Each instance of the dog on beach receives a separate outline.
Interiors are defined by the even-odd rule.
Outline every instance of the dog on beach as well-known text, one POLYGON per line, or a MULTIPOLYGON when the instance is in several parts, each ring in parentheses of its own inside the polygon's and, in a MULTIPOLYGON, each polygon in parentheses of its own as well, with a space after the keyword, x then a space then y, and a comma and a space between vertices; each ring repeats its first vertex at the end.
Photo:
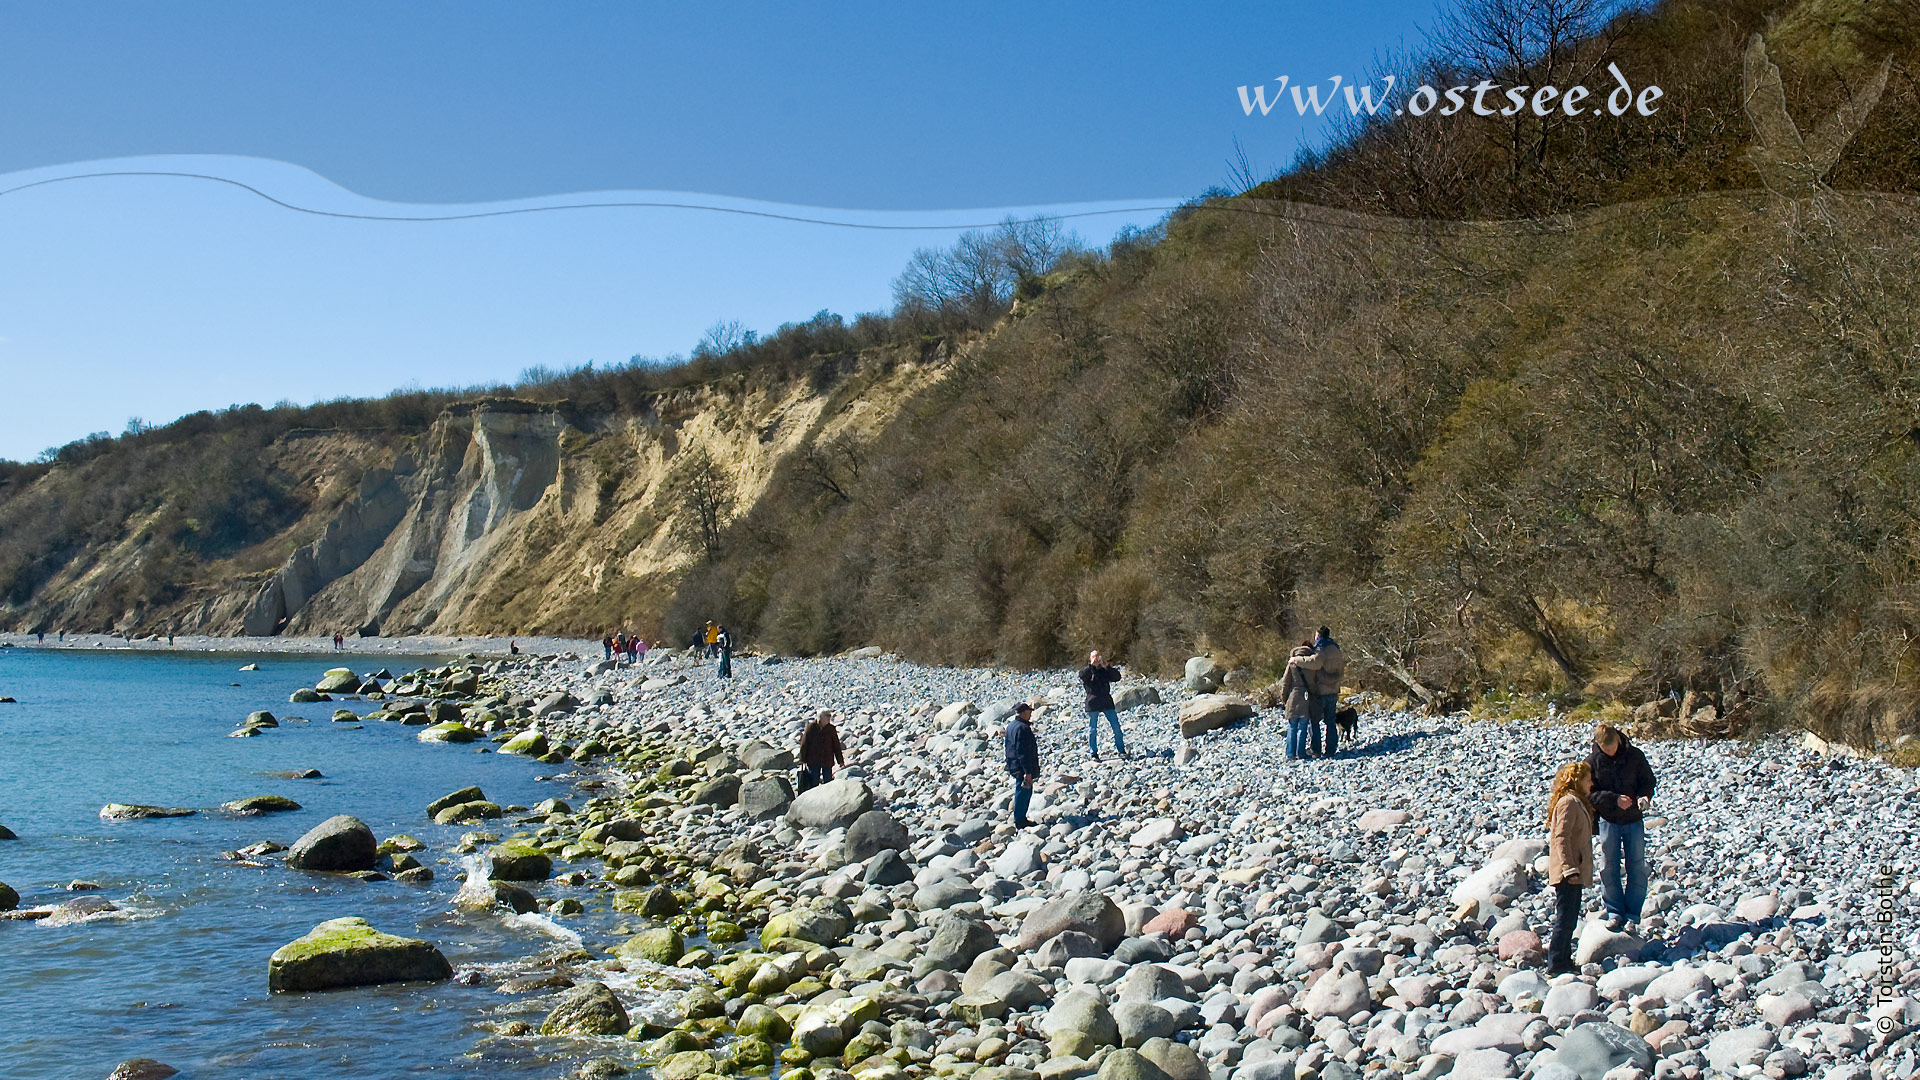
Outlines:
POLYGON ((1356 708, 1350 706, 1339 708, 1335 714, 1335 719, 1343 744, 1350 744, 1355 737, 1359 715, 1356 708))

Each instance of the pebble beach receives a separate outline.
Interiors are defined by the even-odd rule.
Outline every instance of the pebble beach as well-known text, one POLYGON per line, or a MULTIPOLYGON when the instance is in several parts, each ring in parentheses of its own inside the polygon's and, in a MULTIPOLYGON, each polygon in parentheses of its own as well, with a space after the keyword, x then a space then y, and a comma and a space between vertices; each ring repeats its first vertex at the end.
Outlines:
POLYGON ((506 1039, 553 1061, 555 1077, 648 1071, 663 1080, 773 1073, 787 1080, 1076 1080, 1346 1080, 1371 1074, 1430 1078, 1911 1077, 1917 1068, 1920 784, 1914 772, 1779 735, 1751 741, 1641 742, 1661 785, 1646 827, 1651 893, 1636 933, 1608 931, 1590 888, 1574 974, 1546 978, 1545 799, 1554 767, 1585 756, 1589 729, 1548 722, 1365 712, 1355 742, 1334 759, 1284 760, 1284 722, 1271 712, 1184 739, 1178 717, 1198 695, 1180 682, 1130 679, 1117 687, 1130 756, 1091 759, 1073 673, 927 668, 869 651, 830 659, 736 656, 732 680, 685 653, 614 666, 594 650, 503 658, 490 650, 466 664, 373 684, 369 720, 421 724, 423 741, 472 741, 566 767, 574 797, 515 813, 470 790, 432 803, 433 820, 472 823, 455 849, 406 856, 464 867, 461 903, 505 906, 554 921, 600 915, 617 924, 612 948, 559 947, 515 971, 458 970, 452 978, 497 982, 504 1003, 475 1022, 482 1043, 506 1039), (1025 830, 1013 827, 1000 738, 1012 702, 1036 700, 1042 771, 1025 830), (833 709, 849 759, 833 782, 796 796, 792 755, 806 717, 833 709))

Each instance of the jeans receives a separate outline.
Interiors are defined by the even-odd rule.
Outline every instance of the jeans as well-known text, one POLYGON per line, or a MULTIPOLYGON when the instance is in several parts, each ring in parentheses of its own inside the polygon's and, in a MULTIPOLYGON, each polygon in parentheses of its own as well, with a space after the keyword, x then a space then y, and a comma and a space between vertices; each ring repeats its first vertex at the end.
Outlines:
POLYGON ((1312 753, 1318 756, 1322 751, 1322 732, 1324 728, 1325 755, 1332 756, 1337 752, 1338 732, 1335 718, 1338 708, 1338 694, 1313 694, 1309 703, 1309 719, 1312 727, 1310 744, 1312 753))
POLYGON ((820 766, 807 766, 806 770, 811 786, 817 786, 833 781, 833 768, 830 764, 820 766))
POLYGON ((1031 785, 1016 778, 1012 802, 1013 816, 1016 823, 1025 823, 1027 819, 1027 813, 1033 790, 1031 785))
POLYGON ((1301 759, 1306 756, 1309 742, 1308 732, 1313 723, 1309 717, 1304 716, 1289 719, 1286 749, 1286 758, 1291 759, 1301 759))
POLYGON ((1621 824, 1603 820, 1597 822, 1601 849, 1600 874, 1604 907, 1609 917, 1618 917, 1630 923, 1639 922, 1647 893, 1648 875, 1643 821, 1621 824))
POLYGON ((1574 934, 1578 924, 1581 911, 1583 886, 1577 883, 1561 883, 1554 885, 1557 904, 1555 921, 1548 949, 1548 961, 1550 970, 1572 969, 1574 934))
POLYGON ((1110 708, 1103 710, 1088 710, 1088 735, 1090 755, 1097 757, 1099 753, 1098 740, 1098 721, 1103 715, 1112 729, 1117 751, 1124 757, 1126 753, 1121 729, 1115 709, 1110 708))

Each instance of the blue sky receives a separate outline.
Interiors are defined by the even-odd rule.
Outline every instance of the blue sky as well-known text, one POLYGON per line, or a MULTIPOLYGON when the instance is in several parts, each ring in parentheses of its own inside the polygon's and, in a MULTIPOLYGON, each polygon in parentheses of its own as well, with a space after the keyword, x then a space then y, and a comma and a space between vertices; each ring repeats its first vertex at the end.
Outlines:
MULTIPOLYGON (((385 203, 480 204, 584 192, 669 192, 850 210, 839 218, 934 224, 995 220, 1008 209, 1167 204, 1224 181, 1237 136, 1257 165, 1277 168, 1324 129, 1292 115, 1243 116, 1234 88, 1290 73, 1296 81, 1362 73, 1376 54, 1416 41, 1434 6, 1423 2, 1216 4, 717 5, 470 3, 269 5, 182 3, 11 4, 0 10, 0 174, 0 188, 90 169, 163 168, 241 177, 291 200, 359 210, 385 203)), ((848 314, 887 306, 889 281, 914 247, 951 241, 952 233, 868 233, 681 211, 600 210, 432 225, 335 221, 290 214, 236 190, 183 180, 125 178, 52 185, 0 197, 0 385, 6 386, 0 457, 22 458, 89 432, 239 402, 377 394, 407 383, 438 385, 510 379, 527 367, 684 352, 712 321, 735 317, 760 330, 828 308, 848 314)), ((1075 225, 1092 242, 1145 216, 1090 218, 1075 225)))

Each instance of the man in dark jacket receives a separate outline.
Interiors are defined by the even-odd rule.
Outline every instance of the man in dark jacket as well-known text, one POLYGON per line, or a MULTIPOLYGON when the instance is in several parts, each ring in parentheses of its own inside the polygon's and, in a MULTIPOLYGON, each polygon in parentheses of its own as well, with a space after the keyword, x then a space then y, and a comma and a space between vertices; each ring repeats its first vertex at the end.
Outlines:
POLYGON ((1338 733, 1336 717, 1344 669, 1344 656, 1338 642, 1331 637, 1330 628, 1324 625, 1319 627, 1311 655, 1299 661, 1300 668, 1305 674, 1311 696, 1308 712, 1311 756, 1320 756, 1322 752, 1322 737, 1324 732, 1325 755, 1331 757, 1337 753, 1338 733))
POLYGON ((1597 824, 1601 850, 1600 880, 1609 929, 1619 930, 1639 922, 1645 900, 1648 880, 1643 816, 1655 791, 1655 778, 1644 754, 1611 725, 1602 725, 1597 730, 1588 761, 1594 779, 1590 800, 1599 820, 1597 824))
POLYGON ((1005 762, 1008 773, 1014 778, 1013 811, 1016 826, 1023 828, 1031 826, 1026 815, 1039 769, 1037 741, 1031 725, 1032 706, 1024 701, 1015 706, 1015 711, 1005 730, 1005 762))
POLYGON ((1119 665, 1106 665, 1100 652, 1094 651, 1089 654, 1089 663, 1078 673, 1079 680, 1085 692, 1085 707, 1088 714, 1088 743, 1090 756, 1097 761, 1100 756, 1098 745, 1098 721, 1103 715, 1112 729, 1116 749, 1123 759, 1127 757, 1122 731, 1117 716, 1117 710, 1109 688, 1122 677, 1119 665))

